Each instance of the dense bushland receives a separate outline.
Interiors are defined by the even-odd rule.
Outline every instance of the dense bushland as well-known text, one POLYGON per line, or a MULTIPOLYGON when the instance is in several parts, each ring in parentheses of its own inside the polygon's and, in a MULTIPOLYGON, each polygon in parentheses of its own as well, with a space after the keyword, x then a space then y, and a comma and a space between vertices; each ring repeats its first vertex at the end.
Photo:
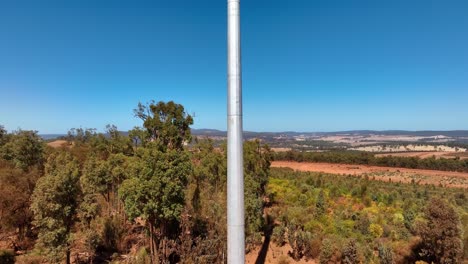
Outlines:
MULTIPOLYGON (((105 133, 96 133, 95 129, 71 129, 66 138, 68 143, 61 148, 51 148, 33 131, 18 131, 9 134, 0 126, 0 242, 7 242, 6 251, 0 249, 0 259, 7 263, 16 260, 22 263, 166 263, 226 263, 226 145, 216 145, 209 139, 192 139, 189 128, 193 121, 181 105, 170 102, 152 103, 145 105, 139 104, 134 114, 142 120, 142 126, 122 134, 114 125, 107 125, 105 133)), ((458 263, 468 255, 468 200, 464 190, 406 184, 372 181, 367 178, 350 177, 316 173, 301 173, 286 169, 269 169, 273 155, 268 146, 258 141, 244 142, 245 210, 247 251, 260 247, 267 239, 262 240, 262 236, 268 236, 274 244, 291 246, 290 258, 299 259, 314 259, 321 263, 337 262, 348 263, 407 263, 419 260, 437 263, 458 263)), ((310 153, 289 152, 275 156, 296 160, 337 162, 364 164, 377 163, 378 159, 368 154, 350 152, 310 153)))
MULTIPOLYGON (((226 256, 226 156, 225 146, 215 148, 210 139, 192 140, 190 132, 192 117, 185 113, 183 106, 170 102, 152 103, 145 105, 139 104, 134 114, 143 121, 143 126, 129 131, 128 136, 119 132, 115 126, 109 125, 105 134, 99 134, 93 129, 71 129, 67 137, 68 144, 58 149, 49 148, 34 131, 20 131, 9 134, 1 127, 0 143, 0 233, 8 237, 12 251, 29 252, 19 258, 55 263, 119 261, 122 254, 131 256, 126 259, 131 262, 174 263, 224 263, 226 256), (185 145, 191 141, 190 149, 185 145)), ((244 143, 246 222, 247 245, 249 249, 261 243, 261 236, 264 225, 263 212, 263 200, 268 179, 271 155, 268 147, 257 141, 244 143)))
POLYGON ((274 160, 283 160, 303 162, 324 162, 349 164, 368 165, 392 167, 398 167, 416 169, 421 169, 436 170, 449 171, 468 172, 468 159, 461 160, 460 158, 455 158, 451 159, 447 158, 437 158, 433 157, 427 158, 392 156, 385 156, 377 157, 373 154, 368 152, 350 151, 309 152, 287 151, 289 152, 278 152, 274 154, 274 160))
POLYGON ((370 180, 366 178, 340 176, 329 174, 302 172, 297 172, 290 169, 274 168, 267 186, 267 192, 272 206, 268 209, 271 216, 276 219, 277 226, 273 230, 272 240, 279 244, 290 243, 292 250, 291 255, 296 259, 304 258, 319 259, 320 263, 338 262, 347 263, 413 263, 418 260, 437 263, 460 263, 463 255, 467 257, 468 239, 463 230, 468 230, 468 200, 463 189, 446 189, 433 186, 422 186, 415 184, 390 183, 370 180))

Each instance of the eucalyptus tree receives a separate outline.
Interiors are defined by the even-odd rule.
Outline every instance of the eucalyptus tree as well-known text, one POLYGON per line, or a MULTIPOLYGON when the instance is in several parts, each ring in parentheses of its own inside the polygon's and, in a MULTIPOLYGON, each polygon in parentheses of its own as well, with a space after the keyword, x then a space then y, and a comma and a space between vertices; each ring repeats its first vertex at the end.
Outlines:
POLYGON ((10 162, 0 160, 0 230, 4 232, 17 230, 17 237, 20 242, 26 237, 32 237, 32 228, 31 224, 33 216, 30 206, 31 202, 30 199, 34 189, 37 179, 41 176, 41 172, 36 168, 30 169, 26 172, 16 167, 10 162))
POLYGON ((34 223, 39 231, 38 238, 36 246, 43 250, 49 258, 50 262, 55 263, 59 263, 65 258, 67 264, 70 263, 70 254, 72 239, 71 234, 72 228, 76 220, 76 213, 79 205, 80 191, 79 179, 80 175, 79 162, 68 153, 64 152, 58 152, 50 155, 45 166, 45 176, 39 179, 33 193, 31 208, 34 213, 34 223))
POLYGON ((245 204, 246 230, 247 234, 250 234, 261 231, 264 226, 263 211, 263 201, 265 194, 265 190, 268 179, 271 160, 271 152, 268 146, 255 139, 254 141, 248 141, 244 143, 244 166, 245 188, 245 204))
POLYGON ((14 163, 16 167, 21 169, 25 171, 29 169, 33 166, 41 166, 43 161, 44 155, 44 145, 43 141, 38 134, 37 131, 20 130, 11 134, 6 137, 6 134, 1 136, 0 141, 5 138, 4 144, 1 148, 1 155, 3 159, 8 160, 14 163))
POLYGON ((168 248, 167 241, 173 226, 177 226, 185 203, 185 190, 189 176, 192 170, 189 154, 184 148, 184 143, 191 141, 190 125, 194 123, 192 117, 185 113, 184 106, 171 102, 166 102, 151 103, 147 105, 138 104, 138 108, 134 111, 135 115, 143 120, 143 126, 147 133, 145 147, 138 148, 135 152, 134 156, 130 158, 128 167, 129 177, 124 180, 119 190, 119 194, 124 203, 125 210, 130 219, 140 217, 146 220, 150 236, 150 251, 154 262, 167 262, 171 253, 168 248))
POLYGON ((0 146, 1 148, 6 140, 7 132, 5 128, 3 127, 5 126, 0 125, 0 146))
POLYGON ((193 118, 185 112, 184 107, 171 101, 166 103, 161 101, 156 104, 154 101, 147 105, 139 103, 137 108, 134 111, 135 116, 139 118, 143 121, 143 127, 147 130, 149 137, 147 140, 155 142, 155 146, 157 146, 159 150, 164 151, 168 149, 183 151, 184 143, 191 140, 191 132, 190 127, 193 123, 193 118))

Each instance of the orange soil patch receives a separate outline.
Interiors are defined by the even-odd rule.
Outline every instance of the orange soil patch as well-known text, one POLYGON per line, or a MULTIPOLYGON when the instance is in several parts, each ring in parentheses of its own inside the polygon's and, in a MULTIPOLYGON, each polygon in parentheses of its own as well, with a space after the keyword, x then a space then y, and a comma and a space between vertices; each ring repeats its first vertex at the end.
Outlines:
MULTIPOLYGON (((293 250, 292 249, 289 244, 287 244, 281 247, 272 242, 270 242, 267 253, 265 258, 265 262, 260 262, 267 264, 275 264, 279 263, 279 260, 284 259, 288 261, 287 263, 306 264, 316 264, 315 260, 310 260, 306 261, 304 257, 298 261, 295 260, 289 256, 288 252, 293 250)), ((254 249, 247 254, 246 253, 245 262, 247 264, 255 264, 257 260, 261 247, 254 249)))
POLYGON ((403 182, 408 183, 413 181, 419 184, 432 184, 437 185, 441 184, 447 187, 468 188, 468 173, 430 170, 411 169, 403 168, 383 167, 363 165, 340 164, 326 163, 312 163, 302 162, 280 161, 273 161, 271 165, 273 167, 287 167, 295 170, 302 171, 320 172, 327 173, 345 175, 355 175, 353 176, 367 175, 371 178, 375 178, 375 180, 399 182, 403 182))
POLYGON ((378 154, 374 155, 377 157, 390 156, 412 157, 425 158, 429 158, 433 156, 437 158, 451 158, 460 157, 460 159, 468 159, 468 155, 464 152, 454 152, 434 151, 423 151, 419 152, 406 152, 390 153, 378 154))
POLYGON ((46 144, 51 147, 56 148, 62 147, 67 145, 69 143, 65 140, 57 140, 53 141, 46 144))

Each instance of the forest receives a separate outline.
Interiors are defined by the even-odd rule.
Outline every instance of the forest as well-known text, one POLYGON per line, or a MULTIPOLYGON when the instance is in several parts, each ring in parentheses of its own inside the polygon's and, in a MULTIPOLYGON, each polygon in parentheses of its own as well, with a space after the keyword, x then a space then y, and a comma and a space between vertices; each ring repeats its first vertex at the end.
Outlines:
MULTIPOLYGON (((135 117, 141 119, 141 127, 136 127, 124 134, 115 125, 107 125, 105 133, 97 133, 95 129, 74 128, 69 131, 66 144, 55 148, 48 146, 36 131, 19 130, 9 133, 0 126, 0 245, 0 263, 226 263, 226 144, 217 147, 210 139, 193 138, 190 131, 193 119, 180 104, 170 102, 139 103, 134 112, 135 117)), ((278 259, 278 263, 293 263, 298 260, 314 260, 320 263, 431 263, 460 263, 468 258, 468 203, 464 189, 448 188, 426 185, 379 182, 365 177, 351 177, 317 173, 298 172, 288 169, 269 168, 272 159, 286 159, 384 165, 382 159, 360 153, 307 153, 291 152, 274 155, 268 146, 257 140, 244 142, 245 211, 246 229, 246 252, 253 252, 269 243, 292 248, 286 258, 278 259)), ((435 160, 429 161, 416 160, 414 167, 424 163, 441 162, 435 160)), ((453 161, 460 165, 459 170, 465 171, 468 167, 460 161, 453 161)))

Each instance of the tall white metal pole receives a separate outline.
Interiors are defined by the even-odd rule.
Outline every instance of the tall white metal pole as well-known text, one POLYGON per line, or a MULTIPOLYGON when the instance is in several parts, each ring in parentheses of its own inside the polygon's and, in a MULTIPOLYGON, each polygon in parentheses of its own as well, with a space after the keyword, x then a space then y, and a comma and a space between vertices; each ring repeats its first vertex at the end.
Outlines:
POLYGON ((227 119, 228 123, 228 164, 227 197, 227 209, 228 215, 227 220, 228 224, 227 243, 227 256, 228 264, 243 264, 245 261, 245 245, 244 222, 244 188, 243 165, 242 112, 242 94, 241 61, 240 34, 240 0, 227 0, 228 8, 228 107, 227 119))

